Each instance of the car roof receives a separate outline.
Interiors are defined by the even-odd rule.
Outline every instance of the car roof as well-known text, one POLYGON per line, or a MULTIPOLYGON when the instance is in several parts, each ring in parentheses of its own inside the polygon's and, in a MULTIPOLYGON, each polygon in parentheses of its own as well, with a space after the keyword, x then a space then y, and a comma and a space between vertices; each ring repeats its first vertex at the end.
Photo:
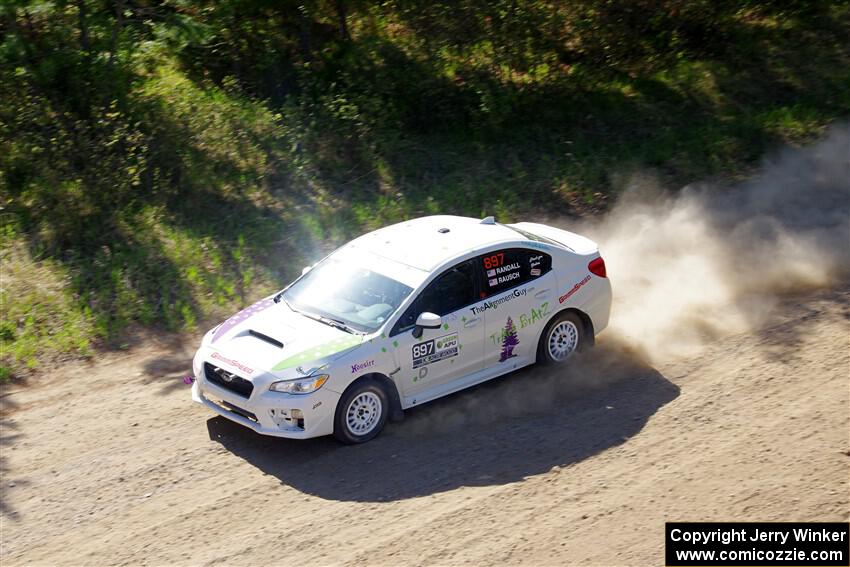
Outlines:
POLYGON ((491 245, 528 240, 522 234, 506 226, 493 222, 491 217, 484 220, 458 216, 436 215, 409 220, 379 229, 355 239, 347 246, 381 256, 390 260, 428 272, 432 271, 446 261, 462 255, 467 252, 491 245))

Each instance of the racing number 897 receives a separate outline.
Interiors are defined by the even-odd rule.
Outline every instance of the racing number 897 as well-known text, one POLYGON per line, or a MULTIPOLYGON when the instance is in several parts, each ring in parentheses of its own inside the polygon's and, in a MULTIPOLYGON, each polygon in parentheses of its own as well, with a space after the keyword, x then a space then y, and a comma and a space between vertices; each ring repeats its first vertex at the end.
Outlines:
POLYGON ((420 358, 428 355, 433 353, 434 345, 434 341, 430 341, 420 344, 414 345, 412 349, 412 353, 414 358, 420 358))
POLYGON ((488 257, 484 257, 483 262, 486 269, 496 268, 502 265, 504 260, 504 253, 498 253, 488 257))

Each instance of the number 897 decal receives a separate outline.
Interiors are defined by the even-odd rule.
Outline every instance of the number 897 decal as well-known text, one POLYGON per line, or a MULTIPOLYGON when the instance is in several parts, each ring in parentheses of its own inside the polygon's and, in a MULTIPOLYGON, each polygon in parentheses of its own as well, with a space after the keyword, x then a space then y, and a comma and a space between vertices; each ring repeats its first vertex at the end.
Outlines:
POLYGON ((412 347, 413 369, 417 368, 458 355, 458 333, 453 333, 448 335, 417 344, 412 347))

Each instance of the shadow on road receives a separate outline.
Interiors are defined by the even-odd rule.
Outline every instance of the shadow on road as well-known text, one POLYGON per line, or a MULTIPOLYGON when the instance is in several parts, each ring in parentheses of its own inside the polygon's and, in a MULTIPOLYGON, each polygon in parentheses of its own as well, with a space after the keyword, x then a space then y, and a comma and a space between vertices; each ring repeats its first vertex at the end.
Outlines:
POLYGON ((388 501, 427 495, 464 486, 483 486, 504 484, 549 471, 555 466, 564 467, 623 443, 639 432, 654 413, 678 396, 680 389, 642 361, 641 357, 617 344, 607 342, 563 367, 526 369, 407 412, 404 422, 391 424, 377 439, 360 446, 344 447, 329 437, 300 441, 260 436, 220 416, 207 421, 210 438, 264 472, 301 491, 327 499, 345 501, 388 501))

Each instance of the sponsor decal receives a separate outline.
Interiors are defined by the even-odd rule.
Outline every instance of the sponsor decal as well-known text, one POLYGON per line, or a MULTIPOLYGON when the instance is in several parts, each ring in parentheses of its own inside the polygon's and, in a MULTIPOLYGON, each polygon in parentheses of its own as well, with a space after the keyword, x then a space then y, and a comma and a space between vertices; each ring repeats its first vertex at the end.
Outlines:
POLYGON ((520 329, 544 320, 546 316, 550 313, 549 304, 548 302, 544 302, 537 308, 532 308, 530 312, 519 315, 520 329))
POLYGON ((312 406, 313 411, 322 405, 322 402, 320 401, 316 403, 312 406))
POLYGON ((226 334, 230 329, 246 320, 252 316, 274 305, 274 301, 271 297, 260 301, 239 312, 225 321, 215 332, 211 342, 214 343, 226 334))
MULTIPOLYGON (((545 302, 536 308, 532 308, 529 313, 524 313, 519 315, 519 330, 539 322, 544 321, 551 311, 549 302, 545 302)), ((497 333, 491 334, 489 337, 495 346, 506 339, 508 331, 506 323, 506 328, 497 333)), ((516 331, 516 326, 511 320, 511 325, 516 331)))
POLYGON ((529 272, 531 277, 538 277, 542 275, 543 271, 542 267, 547 257, 542 254, 537 255, 529 257, 529 272))
POLYGON ((253 374, 254 370, 252 368, 248 367, 236 360, 227 358, 223 356, 216 352, 211 355, 211 358, 225 363, 229 365, 242 371, 247 374, 253 374))
POLYGON ((512 350, 518 346, 520 342, 516 332, 516 328, 510 316, 509 318, 508 316, 505 327, 502 332, 502 348, 499 360, 500 363, 517 356, 512 350))
POLYGON ((413 345, 412 352, 413 367, 414 369, 456 356, 459 352, 458 343, 458 333, 455 332, 441 337, 413 345))
POLYGON ((534 241, 530 241, 523 244, 530 247, 535 248, 542 250, 547 250, 551 247, 550 246, 541 242, 534 241))
POLYGON ((563 303, 578 291, 585 284, 590 281, 591 277, 590 274, 583 279, 574 285, 568 292, 563 295, 559 297, 559 303, 563 303))
POLYGON ((480 306, 475 306, 470 308, 473 314, 479 314, 484 312, 489 309, 495 309, 502 304, 511 301, 516 298, 526 295, 528 290, 526 288, 514 289, 513 292, 503 297, 490 301, 486 301, 480 306))
POLYGON ((375 360, 368 360, 370 361, 355 364, 351 365, 351 373, 356 373, 371 367, 375 365, 375 360))

